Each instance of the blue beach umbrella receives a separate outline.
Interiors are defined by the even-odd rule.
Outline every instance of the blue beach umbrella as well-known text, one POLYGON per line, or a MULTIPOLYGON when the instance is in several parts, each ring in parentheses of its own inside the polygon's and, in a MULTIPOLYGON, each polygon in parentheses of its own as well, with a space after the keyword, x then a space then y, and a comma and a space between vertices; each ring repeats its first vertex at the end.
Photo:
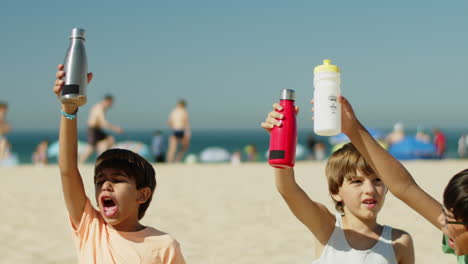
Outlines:
POLYGON ((388 150, 391 155, 400 160, 428 159, 433 159, 437 158, 435 145, 431 143, 418 141, 415 137, 407 137, 402 140, 396 143, 391 145, 388 150))
MULTIPOLYGON (((59 142, 58 140, 49 145, 48 149, 47 154, 49 158, 58 157, 59 153, 59 142)), ((86 147, 87 143, 83 141, 78 141, 78 153, 79 155, 83 153, 86 149, 86 147)))

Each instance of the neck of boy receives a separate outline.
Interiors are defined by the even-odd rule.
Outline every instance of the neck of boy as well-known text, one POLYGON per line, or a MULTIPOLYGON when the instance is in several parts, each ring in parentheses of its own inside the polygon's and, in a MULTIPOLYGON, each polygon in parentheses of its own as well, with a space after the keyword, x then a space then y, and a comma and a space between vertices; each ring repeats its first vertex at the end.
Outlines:
POLYGON ((137 232, 142 230, 146 228, 146 227, 137 222, 136 224, 132 224, 130 225, 122 223, 120 224, 114 225, 108 224, 109 228, 113 229, 120 232, 137 232))
POLYGON ((353 230, 354 231, 363 234, 368 234, 366 235, 374 234, 378 234, 380 235, 382 228, 382 226, 377 223, 376 218, 372 217, 367 219, 360 218, 348 212, 347 215, 345 212, 345 214, 342 218, 342 223, 343 229, 353 230))

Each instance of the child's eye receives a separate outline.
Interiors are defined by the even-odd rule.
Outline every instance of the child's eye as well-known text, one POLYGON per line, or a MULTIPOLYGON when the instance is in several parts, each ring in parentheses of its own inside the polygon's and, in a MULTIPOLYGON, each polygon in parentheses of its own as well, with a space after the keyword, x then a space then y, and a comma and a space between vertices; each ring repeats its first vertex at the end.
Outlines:
POLYGON ((357 184, 362 183, 362 180, 352 180, 351 183, 353 184, 357 184))
POLYGON ((113 179, 112 182, 114 183, 118 183, 127 182, 125 180, 121 179, 113 179))

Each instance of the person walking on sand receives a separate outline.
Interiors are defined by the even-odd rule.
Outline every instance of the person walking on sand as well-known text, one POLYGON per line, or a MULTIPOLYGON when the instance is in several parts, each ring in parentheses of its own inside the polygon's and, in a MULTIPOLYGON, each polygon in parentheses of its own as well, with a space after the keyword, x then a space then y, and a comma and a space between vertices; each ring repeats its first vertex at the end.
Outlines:
POLYGON ((180 162, 185 154, 189 147, 191 136, 191 132, 188 112, 186 108, 186 101, 182 99, 177 102, 176 107, 172 111, 169 116, 168 121, 169 128, 172 130, 172 134, 169 138, 169 145, 167 158, 167 162, 171 163, 175 161, 176 162, 180 162), (176 155, 178 144, 181 143, 181 150, 176 155))
POLYGON ((106 111, 113 106, 114 99, 112 95, 106 95, 103 100, 94 105, 91 109, 87 123, 88 127, 87 133, 88 139, 88 144, 85 152, 79 159, 80 163, 84 163, 96 149, 98 155, 102 153, 106 150, 110 148, 115 142, 114 137, 105 133, 103 129, 108 129, 116 133, 122 133, 123 131, 121 127, 114 125, 107 121, 106 116, 106 111))
POLYGON ((8 104, 4 102, 0 102, 0 160, 8 158, 10 145, 5 135, 10 132, 11 128, 10 124, 7 122, 6 117, 8 108, 8 104))
POLYGON ((434 144, 436 148, 436 153, 438 158, 440 159, 444 158, 447 146, 446 136, 445 135, 440 129, 436 128, 433 130, 434 136, 434 144))

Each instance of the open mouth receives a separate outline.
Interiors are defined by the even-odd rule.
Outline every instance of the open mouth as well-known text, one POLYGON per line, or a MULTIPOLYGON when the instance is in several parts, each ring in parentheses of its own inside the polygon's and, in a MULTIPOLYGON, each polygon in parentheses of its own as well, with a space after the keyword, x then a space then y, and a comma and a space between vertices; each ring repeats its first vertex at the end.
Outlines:
POLYGON ((449 238, 448 241, 449 246, 452 248, 454 248, 454 243, 453 239, 449 238))
POLYGON ((377 206, 377 200, 375 199, 365 199, 363 202, 364 205, 368 208, 373 208, 377 206))
POLYGON ((115 215, 117 212, 117 206, 115 202, 111 197, 107 196, 103 196, 102 198, 101 196, 101 203, 103 207, 104 211, 104 215, 107 217, 111 217, 115 215))

